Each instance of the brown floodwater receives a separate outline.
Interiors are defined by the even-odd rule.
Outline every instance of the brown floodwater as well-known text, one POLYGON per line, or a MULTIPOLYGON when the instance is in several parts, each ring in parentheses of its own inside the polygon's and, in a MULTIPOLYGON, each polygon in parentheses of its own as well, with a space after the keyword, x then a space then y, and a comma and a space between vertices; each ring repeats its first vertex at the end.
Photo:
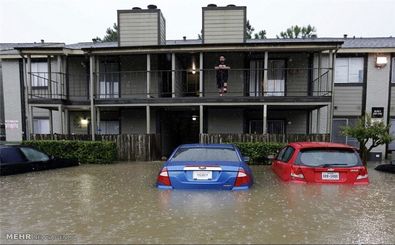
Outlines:
POLYGON ((180 243, 338 243, 395 243, 395 175, 375 171, 373 162, 369 168, 370 185, 365 186, 337 185, 305 185, 281 182, 272 172, 269 166, 252 166, 256 183, 251 190, 239 192, 225 191, 158 191, 154 186, 156 175, 160 167, 160 163, 118 163, 111 165, 84 165, 76 167, 1 177, 0 184, 1 201, 0 206, 0 243, 180 243), (34 236, 33 240, 11 240, 8 236, 15 233, 34 236))

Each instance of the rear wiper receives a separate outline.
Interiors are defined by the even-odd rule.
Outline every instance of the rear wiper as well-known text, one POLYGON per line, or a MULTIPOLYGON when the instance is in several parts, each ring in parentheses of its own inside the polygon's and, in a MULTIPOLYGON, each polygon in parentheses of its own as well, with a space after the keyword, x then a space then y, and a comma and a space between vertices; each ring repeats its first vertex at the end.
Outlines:
POLYGON ((321 167, 325 167, 336 166, 346 166, 349 164, 338 163, 334 163, 332 164, 325 164, 321 165, 321 167))

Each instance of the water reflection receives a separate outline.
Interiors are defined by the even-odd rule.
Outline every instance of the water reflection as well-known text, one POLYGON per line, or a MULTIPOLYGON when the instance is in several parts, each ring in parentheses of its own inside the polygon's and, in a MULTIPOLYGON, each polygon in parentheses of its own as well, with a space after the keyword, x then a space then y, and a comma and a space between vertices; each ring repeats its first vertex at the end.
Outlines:
POLYGON ((393 243, 395 239, 393 231, 394 220, 395 184, 395 176, 369 169, 371 184, 366 186, 338 185, 301 185, 281 182, 271 171, 269 167, 253 166, 256 184, 248 191, 235 192, 229 191, 206 191, 158 190, 154 187, 156 175, 160 167, 160 163, 123 163, 112 165, 85 165, 73 168, 55 170, 4 177, 0 178, 0 225, 1 243, 64 243, 64 241, 18 241, 6 240, 6 234, 16 232, 20 233, 27 232, 39 234, 70 234, 74 236, 73 243, 261 243, 393 243))

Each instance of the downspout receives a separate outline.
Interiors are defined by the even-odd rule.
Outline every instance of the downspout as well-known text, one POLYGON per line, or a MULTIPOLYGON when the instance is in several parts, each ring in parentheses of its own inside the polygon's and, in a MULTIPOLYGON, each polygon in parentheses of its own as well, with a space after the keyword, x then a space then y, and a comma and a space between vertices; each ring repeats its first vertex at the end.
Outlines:
POLYGON ((30 112, 30 108, 28 104, 28 83, 27 79, 28 75, 27 76, 26 62, 25 57, 22 51, 19 51, 19 55, 21 56, 23 64, 23 90, 24 99, 22 100, 24 109, 21 115, 25 123, 25 139, 30 140, 31 138, 30 132, 31 133, 32 132, 31 128, 31 124, 29 123, 32 118, 28 118, 32 115, 30 112))

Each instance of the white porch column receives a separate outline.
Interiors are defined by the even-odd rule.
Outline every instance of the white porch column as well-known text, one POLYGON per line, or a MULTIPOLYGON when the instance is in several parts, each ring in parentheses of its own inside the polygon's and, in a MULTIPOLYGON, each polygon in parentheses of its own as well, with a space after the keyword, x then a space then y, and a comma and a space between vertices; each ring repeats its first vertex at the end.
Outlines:
POLYGON ((95 75, 94 71, 95 67, 95 58, 94 56, 90 56, 90 100, 91 120, 91 140, 93 141, 95 140, 96 126, 96 116, 94 102, 95 82, 94 75, 95 75))
POLYGON ((327 124, 328 122, 327 130, 330 135, 331 141, 332 139, 333 129, 333 125, 334 105, 334 97, 333 95, 334 91, 335 75, 336 57, 336 53, 332 51, 330 53, 330 66, 331 70, 330 75, 331 73, 330 79, 330 83, 328 87, 329 87, 331 96, 331 101, 330 105, 328 109, 328 115, 327 124))
POLYGON ((63 73, 62 66, 62 58, 59 54, 57 57, 57 71, 58 73, 55 78, 56 83, 56 87, 55 89, 59 95, 58 98, 62 99, 64 95, 63 92, 63 80, 62 71, 63 73))
POLYGON ((51 61, 51 57, 49 54, 47 57, 48 74, 48 82, 47 80, 48 86, 49 98, 52 98, 53 93, 52 90, 52 72, 51 61))
POLYGON ((321 119, 320 111, 321 109, 319 108, 315 111, 317 111, 316 115, 317 115, 316 128, 316 132, 318 135, 321 131, 320 130, 321 126, 321 122, 320 117, 321 119))
POLYGON ((261 86, 261 90, 262 96, 265 96, 265 92, 268 92, 266 91, 265 91, 265 87, 269 86, 268 85, 268 51, 265 51, 264 56, 264 66, 263 77, 264 75, 263 84, 261 86))
POLYGON ((204 133, 204 110, 203 105, 200 105, 199 108, 199 133, 202 134, 204 133))
POLYGON ((150 132, 151 118, 150 111, 150 107, 148 104, 146 107, 146 133, 148 134, 152 133, 150 132))
POLYGON ((147 54, 147 62, 146 60, 147 64, 147 79, 146 84, 147 98, 150 98, 151 97, 150 90, 151 72, 150 72, 151 70, 151 58, 150 54, 147 54))
POLYGON ((175 71, 176 67, 175 57, 175 53, 172 53, 171 59, 172 61, 172 75, 171 79, 172 83, 172 97, 175 97, 176 96, 175 93, 176 80, 175 75, 176 75, 175 71))
POLYGON ((263 128, 263 134, 267 134, 267 104, 264 104, 263 107, 263 126, 262 124, 263 128))
POLYGON ((35 132, 34 133, 33 120, 33 106, 28 106, 29 108, 29 113, 28 118, 30 130, 30 132, 27 132, 29 136, 29 140, 31 138, 30 134, 34 134, 35 132))
POLYGON ((64 122, 63 109, 63 105, 59 105, 58 107, 59 117, 59 124, 60 134, 63 134, 64 132, 64 122))
MULTIPOLYGON (((53 129, 53 113, 52 109, 49 109, 49 125, 50 133, 52 136, 54 132, 53 129)), ((32 112, 32 116, 33 118, 33 114, 32 112)))
POLYGON ((204 66, 203 59, 204 59, 203 52, 200 52, 199 59, 199 97, 203 97, 204 96, 203 93, 203 80, 204 82, 203 78, 204 74, 203 68, 204 66))
POLYGON ((65 134, 69 134, 69 111, 68 109, 64 109, 64 132, 65 134))
POLYGON ((100 133, 102 133, 101 128, 100 121, 101 121, 100 114, 100 107, 97 107, 96 110, 96 120, 97 130, 99 130, 100 128, 100 133))

